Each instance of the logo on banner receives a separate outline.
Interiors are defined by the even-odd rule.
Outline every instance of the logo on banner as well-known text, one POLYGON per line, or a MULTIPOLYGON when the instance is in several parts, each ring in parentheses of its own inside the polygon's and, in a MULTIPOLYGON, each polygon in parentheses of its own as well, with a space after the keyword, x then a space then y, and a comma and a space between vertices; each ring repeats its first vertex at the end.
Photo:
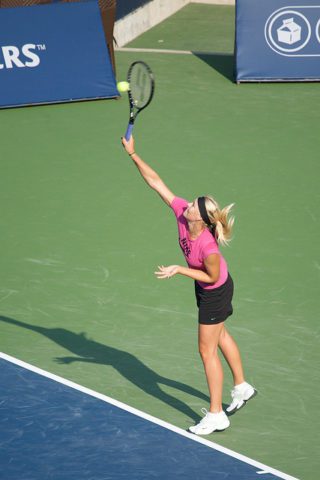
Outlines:
POLYGON ((290 7, 285 7, 277 10, 270 15, 265 25, 265 38, 268 45, 272 50, 281 55, 288 56, 320 56, 320 5, 318 6, 290 7), (315 10, 319 15, 319 20, 316 27, 314 23, 315 10))
POLYGON ((317 39, 320 45, 320 18, 319 20, 316 27, 316 31, 317 39))
POLYGON ((0 70, 3 69, 23 68, 27 67, 32 68, 37 67, 40 63, 40 57, 37 52, 45 51, 47 47, 43 44, 25 44, 20 48, 16 46, 9 45, 0 47, 0 70))
POLYGON ((288 18, 283 20, 283 25, 278 28, 277 30, 278 42, 290 45, 295 44, 301 40, 301 35, 302 27, 294 21, 294 18, 288 18))

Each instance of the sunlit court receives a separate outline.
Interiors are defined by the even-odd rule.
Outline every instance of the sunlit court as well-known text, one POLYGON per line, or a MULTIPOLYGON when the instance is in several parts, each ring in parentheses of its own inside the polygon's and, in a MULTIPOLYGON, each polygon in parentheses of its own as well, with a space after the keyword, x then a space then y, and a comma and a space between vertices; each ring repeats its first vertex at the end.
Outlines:
POLYGON ((315 409, 319 391, 318 302, 319 268, 319 157, 320 1, 274 0, 263 2, 222 0, 202 1, 119 0, 35 3, 31 5, 16 0, 0 3, 1 235, 0 332, 0 477, 6 480, 206 479, 225 480, 317 479, 319 434, 315 409), (212 240, 200 268, 190 260, 199 238, 212 240), (235 389, 242 372, 252 392, 240 400, 235 389), (229 334, 239 348, 242 363, 230 353, 229 334), (208 433, 211 415, 223 415, 223 422, 208 433), (221 211, 233 203, 229 216, 230 235, 221 211), (220 203, 211 217, 209 195, 220 203), (233 292, 232 305, 216 306, 233 292), (182 223, 188 230, 182 239, 182 223))

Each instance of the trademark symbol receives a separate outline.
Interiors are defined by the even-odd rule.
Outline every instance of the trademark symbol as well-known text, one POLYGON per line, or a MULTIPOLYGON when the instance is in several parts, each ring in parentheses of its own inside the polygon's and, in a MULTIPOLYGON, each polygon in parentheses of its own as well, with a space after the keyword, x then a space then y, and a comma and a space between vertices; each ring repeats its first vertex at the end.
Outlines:
POLYGON ((36 46, 37 50, 41 51, 45 51, 46 49, 46 45, 44 44, 37 44, 36 46))

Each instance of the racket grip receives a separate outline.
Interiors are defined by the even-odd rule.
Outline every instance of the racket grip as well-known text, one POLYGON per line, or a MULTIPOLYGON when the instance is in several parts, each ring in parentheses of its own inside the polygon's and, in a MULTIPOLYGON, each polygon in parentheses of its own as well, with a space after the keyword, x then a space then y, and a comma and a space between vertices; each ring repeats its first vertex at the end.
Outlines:
POLYGON ((125 136, 125 138, 128 142, 130 138, 131 137, 133 128, 133 124, 131 123, 129 123, 127 129, 125 136))

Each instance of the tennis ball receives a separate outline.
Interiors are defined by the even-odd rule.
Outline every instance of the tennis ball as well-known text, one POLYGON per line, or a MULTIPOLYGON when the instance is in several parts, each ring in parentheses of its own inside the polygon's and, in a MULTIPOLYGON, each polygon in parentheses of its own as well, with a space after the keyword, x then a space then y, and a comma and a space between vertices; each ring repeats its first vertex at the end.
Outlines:
POLYGON ((119 92, 124 93, 122 92, 127 92, 129 89, 129 83, 126 81, 122 81, 117 83, 117 88, 119 92))

